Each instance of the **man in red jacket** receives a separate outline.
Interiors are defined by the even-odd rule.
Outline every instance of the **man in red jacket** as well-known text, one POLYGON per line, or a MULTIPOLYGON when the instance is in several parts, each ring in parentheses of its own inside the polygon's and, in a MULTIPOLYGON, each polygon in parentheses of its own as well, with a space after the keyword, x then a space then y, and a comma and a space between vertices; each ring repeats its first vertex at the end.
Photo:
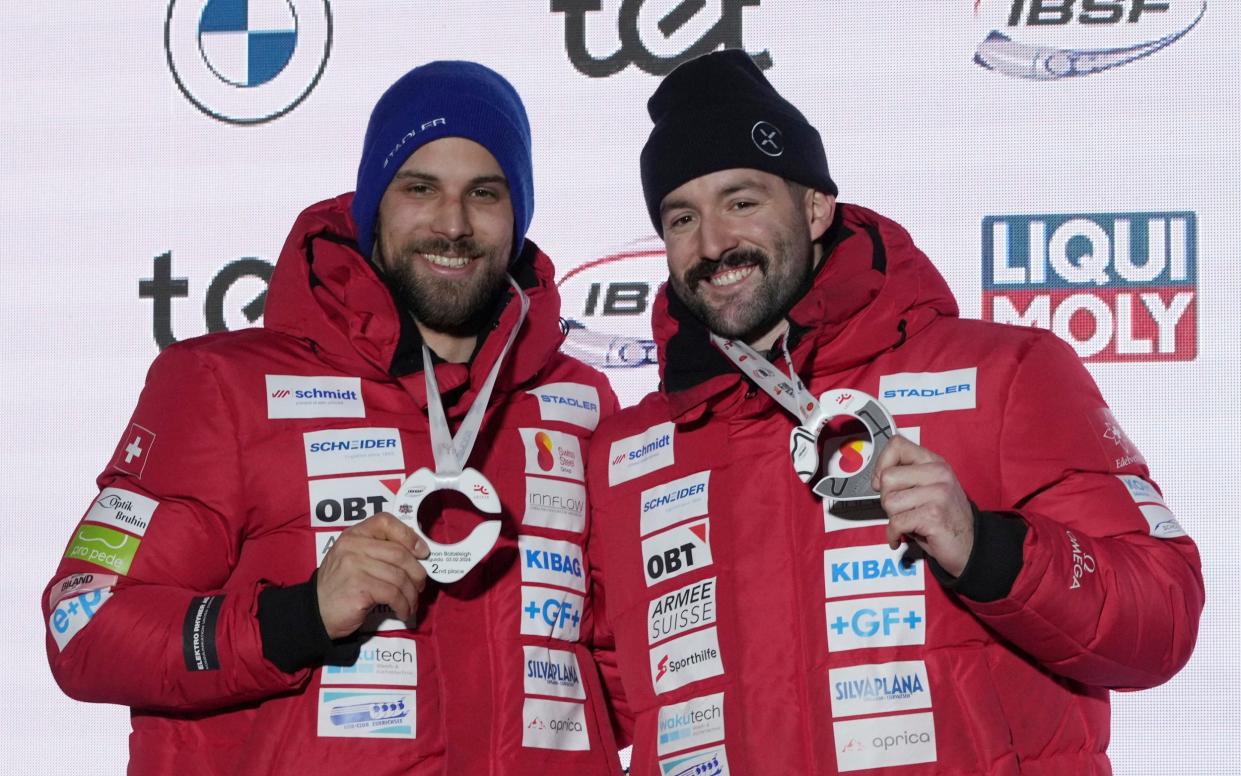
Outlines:
POLYGON ((944 280, 898 224, 864 208, 838 202, 819 134, 740 51, 722 51, 691 60, 666 77, 647 104, 654 124, 640 162, 651 221, 665 240, 670 274, 652 312, 661 368, 661 389, 599 426, 589 465, 598 628, 601 668, 634 737, 634 774, 743 774, 871 772, 922 774, 1108 774, 1109 690, 1151 687, 1182 668, 1194 645, 1203 596, 1199 557, 1074 352, 1047 331, 962 320, 944 280))
POLYGON ((101 492, 79 523, 43 600, 49 660, 57 682, 73 698, 132 706, 131 774, 618 774, 616 745, 588 643, 592 628, 583 545, 588 532, 583 454, 598 420, 616 410, 615 398, 602 374, 558 353, 563 337, 552 264, 525 235, 533 209, 530 127, 519 96, 501 76, 475 63, 438 61, 410 71, 382 95, 369 121, 355 193, 313 205, 294 224, 271 281, 263 328, 210 335, 171 346, 156 359, 128 428, 98 482, 101 492))

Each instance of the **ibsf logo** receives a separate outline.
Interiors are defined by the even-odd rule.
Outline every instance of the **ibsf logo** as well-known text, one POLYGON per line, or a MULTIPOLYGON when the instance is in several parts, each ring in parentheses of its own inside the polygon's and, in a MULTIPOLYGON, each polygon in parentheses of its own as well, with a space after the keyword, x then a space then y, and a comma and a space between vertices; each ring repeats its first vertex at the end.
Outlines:
POLYGON ((1087 75, 1115 68, 1149 56, 1178 41, 1197 25, 1206 11, 1206 0, 974 0, 974 14, 989 32, 977 48, 974 58, 976 64, 1005 75, 1032 80, 1047 81, 1087 75))
POLYGON ((165 26, 165 44, 168 66, 180 91, 198 110, 222 122, 243 125, 261 124, 287 114, 305 99, 318 83, 328 60, 332 39, 332 19, 328 0, 170 0, 165 26))
POLYGON ((659 287, 668 277, 666 257, 662 242, 656 236, 633 242, 623 250, 583 264, 568 272, 558 283, 567 332, 564 348, 566 353, 594 366, 605 368, 630 368, 656 365, 657 359, 656 346, 649 331, 650 309, 659 287))
POLYGON ((983 319, 1049 329, 1071 344, 1085 361, 1187 361, 1197 356, 1196 266, 1197 234, 1195 213, 1189 212, 1116 214, 1004 216, 985 217, 982 228, 983 280, 983 319))
MULTIPOLYGON (((677 2, 637 0, 620 0, 616 23, 619 40, 610 54, 597 58, 587 48, 587 38, 598 40, 597 35, 587 33, 587 14, 600 12, 603 0, 551 0, 551 12, 565 14, 565 44, 569 59, 578 71, 590 77, 601 78, 616 74, 632 63, 651 75, 665 75, 684 61, 722 48, 743 49, 743 10, 747 7, 757 7, 762 0, 682 0, 677 2)), ((760 70, 771 68, 772 59, 767 50, 750 55, 760 70)))

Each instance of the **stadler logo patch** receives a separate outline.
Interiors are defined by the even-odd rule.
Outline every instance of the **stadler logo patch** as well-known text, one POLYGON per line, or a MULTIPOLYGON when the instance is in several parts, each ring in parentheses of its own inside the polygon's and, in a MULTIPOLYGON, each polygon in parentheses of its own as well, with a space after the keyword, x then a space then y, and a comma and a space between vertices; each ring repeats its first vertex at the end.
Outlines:
POLYGON ((1084 361, 1132 362, 1193 360, 1197 354, 1197 224, 1194 212, 1152 212, 1148 213, 988 216, 982 222, 982 316, 985 320, 1049 329, 1068 342, 1084 361))
POLYGON ((577 383, 565 382, 543 385, 528 392, 539 401, 540 416, 543 421, 552 420, 573 424, 593 431, 598 424, 600 413, 598 390, 593 386, 577 383))
POLYGON ((975 14, 985 37, 975 51, 974 62, 981 67, 1012 77, 1038 81, 1051 81, 1094 74, 1141 60, 1174 44, 1196 26, 1206 12, 1207 0, 972 0, 975 14))
POLYGON ((332 42, 332 19, 328 0, 170 0, 165 26, 165 44, 168 66, 180 91, 198 110, 222 122, 244 125, 263 123, 285 115, 303 101, 316 86, 327 64, 332 42))

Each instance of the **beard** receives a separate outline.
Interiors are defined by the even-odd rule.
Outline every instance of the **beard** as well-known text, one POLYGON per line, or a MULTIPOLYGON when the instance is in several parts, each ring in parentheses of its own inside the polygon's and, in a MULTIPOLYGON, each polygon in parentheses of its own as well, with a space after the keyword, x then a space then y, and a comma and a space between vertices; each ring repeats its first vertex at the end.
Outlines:
POLYGON ((774 245, 775 256, 756 248, 737 249, 726 254, 718 261, 700 260, 679 277, 670 276, 671 286, 691 313, 715 333, 726 338, 750 342, 760 338, 778 324, 804 293, 813 267, 813 250, 808 235, 798 239, 795 233, 779 236, 774 245), (762 274, 761 283, 747 296, 730 300, 721 306, 714 306, 698 293, 703 284, 710 284, 710 277, 727 268, 755 265, 754 271, 762 274))
POLYGON ((436 238, 409 241, 394 253, 382 238, 378 242, 378 263, 399 304, 403 305, 418 322, 435 331, 456 336, 476 335, 489 324, 503 290, 508 287, 506 262, 499 260, 497 248, 484 245, 469 238, 452 241, 436 238), (446 278, 419 269, 415 254, 430 254, 469 258, 478 265, 471 277, 461 280, 446 278))

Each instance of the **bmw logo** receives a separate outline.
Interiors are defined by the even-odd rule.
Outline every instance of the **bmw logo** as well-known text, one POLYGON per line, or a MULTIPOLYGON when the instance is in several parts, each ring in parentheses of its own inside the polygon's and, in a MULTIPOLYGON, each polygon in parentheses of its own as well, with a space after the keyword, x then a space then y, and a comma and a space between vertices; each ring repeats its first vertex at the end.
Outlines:
POLYGON ((199 110, 217 120, 240 125, 258 124, 278 118, 298 106, 316 86, 328 61, 332 39, 332 19, 328 0, 170 0, 165 27, 165 44, 169 68, 180 91, 199 110))

